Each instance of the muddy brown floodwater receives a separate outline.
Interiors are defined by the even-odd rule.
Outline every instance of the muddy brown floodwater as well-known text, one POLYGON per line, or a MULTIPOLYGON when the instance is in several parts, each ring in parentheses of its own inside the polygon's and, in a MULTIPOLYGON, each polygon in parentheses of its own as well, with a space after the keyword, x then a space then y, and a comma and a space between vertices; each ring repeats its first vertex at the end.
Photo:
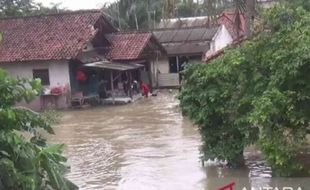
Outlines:
POLYGON ((280 187, 287 185, 297 188, 299 186, 310 189, 310 178, 287 179, 279 178, 271 178, 272 173, 265 163, 256 158, 248 161, 249 169, 234 170, 218 166, 202 167, 199 149, 201 143, 198 131, 187 119, 183 118, 178 108, 178 102, 175 98, 175 94, 162 92, 158 96, 142 100, 132 104, 121 106, 111 106, 93 108, 89 109, 63 112, 63 116, 61 124, 55 127, 56 136, 49 137, 50 142, 63 143, 67 145, 65 153, 68 158, 71 169, 67 176, 71 180, 83 190, 112 190, 116 189, 135 190, 215 190, 227 183, 234 181, 237 185, 238 190, 243 188, 275 186, 280 187))

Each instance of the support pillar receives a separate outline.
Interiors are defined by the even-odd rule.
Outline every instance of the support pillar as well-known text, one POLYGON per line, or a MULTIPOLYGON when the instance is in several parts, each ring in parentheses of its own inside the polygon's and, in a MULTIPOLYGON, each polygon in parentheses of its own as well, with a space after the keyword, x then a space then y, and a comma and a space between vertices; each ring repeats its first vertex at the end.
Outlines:
POLYGON ((176 56, 176 61, 177 69, 177 73, 181 72, 180 71, 179 60, 179 56, 176 56))
POLYGON ((133 72, 129 71, 129 78, 128 76, 129 80, 128 78, 129 82, 128 80, 129 88, 129 95, 132 100, 133 98, 132 85, 132 73, 133 72))
POLYGON ((111 84, 112 98, 113 104, 115 104, 115 99, 114 86, 113 73, 113 71, 111 71, 110 76, 111 84))

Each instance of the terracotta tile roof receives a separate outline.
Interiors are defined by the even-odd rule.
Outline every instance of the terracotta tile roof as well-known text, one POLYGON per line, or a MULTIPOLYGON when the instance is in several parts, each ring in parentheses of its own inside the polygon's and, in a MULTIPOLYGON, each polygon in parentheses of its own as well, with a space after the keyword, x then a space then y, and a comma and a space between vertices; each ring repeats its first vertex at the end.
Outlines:
POLYGON ((245 32, 245 16, 242 12, 239 17, 241 23, 241 27, 239 29, 239 37, 238 35, 238 31, 235 20, 236 20, 236 13, 232 10, 226 10, 221 13, 217 20, 218 24, 225 25, 225 26, 230 33, 234 40, 243 36, 244 36, 245 32))
POLYGON ((105 54, 106 55, 108 59, 115 60, 133 60, 140 59, 142 54, 146 48, 148 44, 148 43, 152 42, 156 44, 160 50, 162 47, 163 51, 165 51, 160 44, 155 38, 151 32, 140 33, 138 32, 133 32, 131 33, 119 33, 109 34, 105 35, 105 36, 111 44, 111 46, 107 51, 105 54))
POLYGON ((95 35, 96 31, 94 27, 95 24, 102 15, 102 13, 98 11, 80 11, 78 12, 65 13, 50 15, 45 15, 26 17, 3 19, 0 20, 0 31, 3 35, 3 39, 0 43, 0 62, 16 62, 40 60, 56 60, 69 59, 75 57, 89 40, 95 35))

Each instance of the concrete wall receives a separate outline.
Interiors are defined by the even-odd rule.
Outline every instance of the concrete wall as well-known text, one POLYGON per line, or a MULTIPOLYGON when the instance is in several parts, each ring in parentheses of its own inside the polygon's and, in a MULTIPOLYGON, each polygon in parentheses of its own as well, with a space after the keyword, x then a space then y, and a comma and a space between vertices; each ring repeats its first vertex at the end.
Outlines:
POLYGON ((156 60, 152 60, 150 63, 151 74, 152 86, 153 88, 157 86, 157 79, 156 81, 157 77, 157 71, 158 65, 156 60))
POLYGON ((207 57, 208 56, 224 48, 233 42, 233 39, 229 32, 224 25, 221 25, 221 26, 213 38, 210 44, 210 50, 208 51, 207 52, 205 56, 207 57))
POLYGON ((169 62, 168 57, 161 57, 158 61, 158 69, 160 72, 161 73, 169 73, 169 62))
MULTIPOLYGON (((0 64, 0 68, 6 70, 11 76, 16 77, 22 78, 33 79, 33 69, 47 69, 49 70, 49 74, 50 86, 44 86, 44 88, 46 88, 58 86, 68 86, 70 89, 69 67, 69 66, 68 62, 36 62, 34 63, 20 63, 0 64)), ((68 103, 67 97, 66 95, 62 95, 62 96, 58 98, 58 104, 59 108, 65 108, 69 106, 68 103)), ((39 97, 29 104, 25 105, 25 103, 21 104, 35 110, 39 110, 40 108, 40 99, 39 97)))
POLYGON ((213 39, 213 43, 211 44, 215 47, 212 48, 212 50, 217 51, 222 49, 228 45, 232 43, 233 39, 230 34, 229 32, 223 24, 220 28, 220 30, 218 31, 213 39))
POLYGON ((156 58, 151 61, 150 62, 150 67, 152 75, 152 83, 154 88, 158 87, 158 78, 161 73, 169 73, 169 64, 168 57, 162 56, 163 57, 156 58))
POLYGON ((169 66, 169 58, 167 57, 161 57, 158 61, 158 69, 160 73, 158 75, 157 79, 158 87, 163 88, 167 87, 168 88, 172 87, 176 87, 180 85, 179 82, 179 74, 177 73, 170 73, 169 66))

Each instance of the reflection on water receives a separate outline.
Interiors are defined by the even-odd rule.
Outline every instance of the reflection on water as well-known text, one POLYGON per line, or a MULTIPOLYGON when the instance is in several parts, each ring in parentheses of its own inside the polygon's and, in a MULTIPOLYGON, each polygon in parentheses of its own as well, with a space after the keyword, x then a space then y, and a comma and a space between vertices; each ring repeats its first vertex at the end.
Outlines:
POLYGON ((116 189, 137 190, 141 189, 154 190, 170 190, 174 189, 183 190, 215 190, 224 184, 234 181, 241 186, 271 184, 271 170, 262 162, 249 162, 250 169, 235 170, 219 167, 213 167, 203 168, 199 158, 200 136, 195 127, 187 120, 183 118, 177 107, 178 103, 172 94, 166 93, 159 93, 157 97, 152 97, 129 105, 110 107, 100 107, 87 110, 69 111, 64 113, 62 124, 55 128, 56 136, 50 137, 52 142, 63 143, 67 145, 66 153, 72 170, 67 176, 83 190, 116 189))

